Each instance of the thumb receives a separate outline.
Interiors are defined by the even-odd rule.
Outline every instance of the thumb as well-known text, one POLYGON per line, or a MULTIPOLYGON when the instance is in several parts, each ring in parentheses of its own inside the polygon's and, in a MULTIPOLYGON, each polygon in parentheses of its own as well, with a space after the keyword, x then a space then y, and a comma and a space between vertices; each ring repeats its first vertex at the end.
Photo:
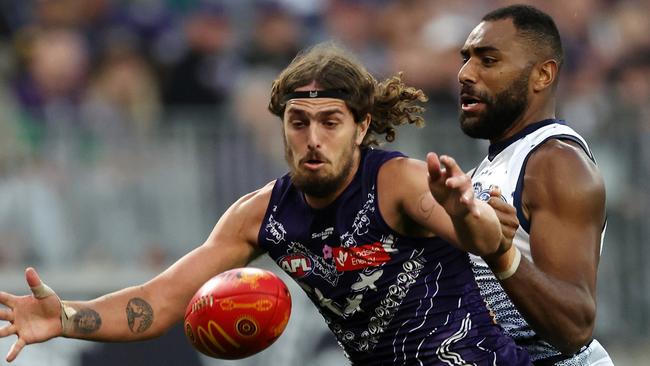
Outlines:
POLYGON ((432 152, 429 152, 426 157, 427 166, 430 177, 432 181, 436 181, 441 178, 442 172, 442 168, 438 155, 432 152))
POLYGON ((26 280, 30 288, 36 287, 42 284, 42 282, 39 276, 36 271, 33 267, 28 267, 25 271, 26 280))
POLYGON ((26 280, 35 298, 42 299, 50 296, 56 293, 48 286, 43 283, 35 269, 31 267, 28 267, 25 272, 26 280))
POLYGON ((496 186, 495 186, 490 189, 490 193, 489 191, 491 197, 501 197, 502 194, 501 191, 500 187, 496 186))

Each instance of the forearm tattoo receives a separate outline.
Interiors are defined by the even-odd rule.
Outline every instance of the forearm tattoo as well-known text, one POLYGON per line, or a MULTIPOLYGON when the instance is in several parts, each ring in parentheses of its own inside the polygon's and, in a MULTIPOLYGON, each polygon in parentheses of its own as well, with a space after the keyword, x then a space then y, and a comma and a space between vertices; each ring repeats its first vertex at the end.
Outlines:
POLYGON ((129 328, 134 333, 141 333, 147 330, 153 322, 153 318, 154 316, 152 307, 144 299, 135 297, 129 300, 129 301, 126 307, 126 312, 129 328))
POLYGON ((73 316, 72 321, 74 326, 74 330, 79 333, 84 334, 89 334, 96 331, 101 327, 102 321, 100 315, 95 311, 86 307, 85 309, 81 309, 73 316))

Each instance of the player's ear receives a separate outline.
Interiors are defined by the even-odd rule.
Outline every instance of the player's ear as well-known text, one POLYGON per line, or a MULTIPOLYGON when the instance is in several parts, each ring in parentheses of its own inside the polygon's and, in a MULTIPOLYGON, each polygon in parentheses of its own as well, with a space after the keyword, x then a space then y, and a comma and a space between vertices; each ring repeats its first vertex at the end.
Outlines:
POLYGON ((360 146, 364 139, 368 131, 371 120, 371 115, 367 114, 363 121, 357 123, 357 136, 355 142, 357 146, 360 146))
POLYGON ((557 61, 553 59, 549 59, 535 66, 533 70, 533 75, 532 86, 534 91, 539 92, 552 86, 554 82, 557 77, 558 67, 557 61))

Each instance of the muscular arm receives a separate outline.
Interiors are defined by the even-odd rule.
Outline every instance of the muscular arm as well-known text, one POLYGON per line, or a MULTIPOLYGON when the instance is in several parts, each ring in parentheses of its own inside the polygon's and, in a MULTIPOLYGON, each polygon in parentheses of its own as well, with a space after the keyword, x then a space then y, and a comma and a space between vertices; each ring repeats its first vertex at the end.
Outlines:
POLYGON ((76 324, 73 333, 66 335, 71 337, 107 341, 125 341, 159 336, 175 323, 182 319, 187 304, 197 289, 211 277, 228 269, 244 266, 260 253, 256 250, 258 232, 270 197, 270 186, 243 197, 231 206, 220 219, 205 243, 187 254, 158 276, 143 285, 125 289, 88 302, 65 302, 82 313, 92 314, 101 320, 102 325, 96 329, 76 324))
MULTIPOLYGON (((129 341, 150 338, 161 335, 175 323, 182 319, 188 302, 199 287, 213 276, 231 268, 244 266, 261 253, 257 248, 257 237, 270 197, 273 183, 260 190, 244 196, 230 207, 218 222, 206 242, 180 259, 166 270, 145 284, 128 288, 88 301, 63 301, 72 320, 64 336, 74 338, 104 341, 129 341)), ((32 296, 19 297, 0 292, 0 302, 12 309, 0 314, 2 319, 11 321, 10 325, 0 330, 0 337, 12 334, 20 336, 6 358, 12 361, 26 344, 40 342, 62 334, 58 301, 52 296, 38 299, 32 296)), ((41 283, 35 272, 28 270, 27 277, 31 287, 41 283)))
POLYGON ((551 140, 538 149, 530 158, 524 177, 523 206, 524 213, 530 222, 530 244, 533 263, 522 258, 520 266, 513 276, 503 281, 502 286, 525 319, 539 335, 564 353, 573 354, 591 339, 594 326, 596 309, 596 280, 599 258, 601 233, 605 218, 605 191, 602 179, 595 165, 588 158, 582 149, 573 143, 556 140, 551 140))
MULTIPOLYGON (((428 181, 429 174, 432 170, 423 161, 405 158, 398 158, 391 160, 383 165, 379 173, 378 182, 380 208, 384 218, 391 227, 401 233, 414 236, 426 236, 437 235, 463 250, 479 255, 491 254, 498 250, 501 233, 498 219, 492 208, 484 202, 473 199, 473 193, 469 177, 458 175, 459 182, 464 185, 462 191, 473 201, 469 203, 473 212, 469 212, 464 208, 449 208, 457 203, 448 204, 446 210, 433 196, 428 181)), ((459 200, 459 196, 451 194, 449 200, 459 200)))

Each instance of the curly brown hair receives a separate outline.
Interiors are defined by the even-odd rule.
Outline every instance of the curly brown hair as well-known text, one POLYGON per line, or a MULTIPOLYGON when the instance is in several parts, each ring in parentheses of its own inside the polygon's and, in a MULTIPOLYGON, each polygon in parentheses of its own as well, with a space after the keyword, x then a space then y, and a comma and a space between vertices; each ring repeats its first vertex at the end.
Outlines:
POLYGON ((395 141, 396 131, 395 127, 405 124, 414 124, 419 127, 424 125, 422 114, 424 110, 423 103, 427 101, 427 97, 422 90, 404 84, 401 73, 391 77, 382 82, 378 82, 353 55, 335 43, 325 42, 314 46, 299 54, 279 76, 273 83, 270 102, 268 107, 271 112, 282 119, 286 105, 286 95, 295 91, 296 88, 315 82, 320 88, 340 91, 348 95, 346 104, 354 116, 355 122, 361 123, 369 113, 371 119, 369 130, 362 143, 363 147, 380 144, 376 136, 384 134, 387 142, 395 141))

